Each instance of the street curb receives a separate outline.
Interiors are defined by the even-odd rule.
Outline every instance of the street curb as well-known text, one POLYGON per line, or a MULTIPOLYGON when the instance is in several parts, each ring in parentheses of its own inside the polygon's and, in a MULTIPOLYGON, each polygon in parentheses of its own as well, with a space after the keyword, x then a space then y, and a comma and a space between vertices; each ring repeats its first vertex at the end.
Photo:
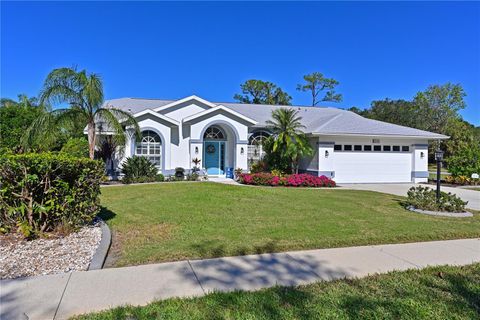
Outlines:
POLYGON ((99 222, 102 234, 100 243, 94 255, 93 256, 87 271, 102 269, 108 253, 111 243, 111 232, 107 224, 103 220, 99 222))

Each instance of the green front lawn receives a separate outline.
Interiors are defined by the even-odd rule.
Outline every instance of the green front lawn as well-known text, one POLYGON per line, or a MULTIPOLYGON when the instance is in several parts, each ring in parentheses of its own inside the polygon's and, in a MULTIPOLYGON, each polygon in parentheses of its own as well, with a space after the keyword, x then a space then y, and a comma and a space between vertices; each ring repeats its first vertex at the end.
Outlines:
POLYGON ((362 279, 325 282, 296 287, 277 287, 254 292, 213 293, 204 297, 188 299, 172 299, 156 302, 144 307, 122 307, 100 313, 77 317, 84 320, 159 319, 430 319, 480 319, 480 263, 463 267, 440 267, 377 275, 362 279))
POLYGON ((114 237, 107 266, 121 266, 187 259, 239 255, 257 253, 344 246, 480 237, 480 213, 471 218, 461 219, 421 215, 405 210, 400 203, 401 197, 374 192, 336 189, 309 189, 235 186, 204 182, 155 184, 107 187, 102 188, 101 204, 105 207, 102 214, 113 231, 114 237))

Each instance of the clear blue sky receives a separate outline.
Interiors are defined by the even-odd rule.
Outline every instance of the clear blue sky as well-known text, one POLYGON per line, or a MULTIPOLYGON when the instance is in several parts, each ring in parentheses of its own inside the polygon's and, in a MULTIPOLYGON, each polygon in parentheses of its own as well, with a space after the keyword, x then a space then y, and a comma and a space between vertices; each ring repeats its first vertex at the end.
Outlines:
POLYGON ((340 81, 338 89, 344 96, 344 102, 327 104, 345 108, 353 106, 368 107, 372 100, 389 97, 409 99, 430 84, 461 83, 467 92, 467 109, 461 112, 466 120, 480 126, 480 3, 389 3, 385 2, 351 3, 343 2, 329 3, 140 3, 86 2, 18 3, 1 1, 1 96, 15 98, 18 93, 37 95, 46 76, 53 68, 75 65, 100 74, 104 78, 106 98, 141 97, 174 99, 195 94, 212 101, 231 101, 243 81, 253 78, 275 82, 293 96, 293 104, 310 104, 309 95, 295 90, 304 73, 319 71, 340 81))

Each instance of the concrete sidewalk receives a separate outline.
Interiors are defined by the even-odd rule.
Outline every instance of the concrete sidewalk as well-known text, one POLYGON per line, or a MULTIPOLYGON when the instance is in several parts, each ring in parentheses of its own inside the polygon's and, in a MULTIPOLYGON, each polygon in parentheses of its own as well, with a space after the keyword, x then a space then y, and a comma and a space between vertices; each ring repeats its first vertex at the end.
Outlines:
POLYGON ((144 305, 155 300, 176 297, 200 296, 212 291, 252 290, 279 285, 289 286, 309 283, 317 281, 366 276, 370 274, 414 268, 421 268, 432 265, 463 265, 480 261, 480 239, 456 240, 327 249, 267 254, 145 265, 133 267, 117 268, 0 281, 1 292, 0 319, 4 320, 17 319, 65 319, 73 315, 102 310, 126 304, 144 305))
MULTIPOLYGON (((338 184, 343 189, 362 190, 373 191, 403 196, 407 196, 407 191, 413 186, 425 186, 433 189, 437 188, 433 185, 422 184, 404 183, 394 183, 390 184, 386 183, 380 183, 376 184, 338 184)), ((464 189, 466 188, 457 188, 441 186, 441 191, 448 192, 455 194, 459 197, 465 201, 468 201, 467 207, 476 210, 480 210, 480 193, 479 191, 464 189)))

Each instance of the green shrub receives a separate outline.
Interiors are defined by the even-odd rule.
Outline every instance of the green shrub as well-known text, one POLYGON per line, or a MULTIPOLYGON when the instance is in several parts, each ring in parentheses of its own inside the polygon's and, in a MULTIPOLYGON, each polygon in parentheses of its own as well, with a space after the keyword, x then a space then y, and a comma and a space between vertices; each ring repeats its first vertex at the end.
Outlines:
POLYGON ((165 180, 165 178, 163 174, 157 174, 156 177, 155 181, 160 182, 166 181, 165 180))
POLYGON ((98 211, 98 197, 100 193, 100 182, 104 173, 103 163, 85 158, 77 158, 63 154, 42 153, 37 154, 4 155, 0 157, 0 229, 7 231, 20 231, 26 237, 33 237, 43 232, 60 231, 71 231, 93 220, 98 211))
POLYGON ((257 173, 266 172, 268 167, 266 162, 262 160, 261 160, 254 162, 251 164, 250 171, 252 173, 257 173))
POLYGON ((199 174, 195 172, 192 173, 187 175, 186 178, 187 181, 198 181, 199 179, 199 174))
POLYGON ((477 173, 480 174, 480 147, 473 146, 470 148, 465 148, 461 150, 454 156, 449 157, 446 161, 447 166, 449 171, 453 177, 465 176, 470 178, 473 173, 477 173))
POLYGON ((83 138, 70 138, 63 146, 61 150, 61 152, 76 157, 89 157, 89 145, 87 139, 83 138))
POLYGON ((127 184, 132 183, 137 183, 152 182, 156 181, 158 170, 152 162, 150 162, 148 158, 140 156, 133 156, 128 158, 123 162, 122 167, 122 172, 124 175, 122 182, 127 184))
POLYGON ((407 193, 407 197, 406 206, 412 207, 423 210, 436 211, 459 212, 464 212, 467 203, 455 195, 451 193, 441 192, 439 201, 437 203, 436 196, 436 191, 430 188, 426 187, 419 186, 410 188, 407 193))

